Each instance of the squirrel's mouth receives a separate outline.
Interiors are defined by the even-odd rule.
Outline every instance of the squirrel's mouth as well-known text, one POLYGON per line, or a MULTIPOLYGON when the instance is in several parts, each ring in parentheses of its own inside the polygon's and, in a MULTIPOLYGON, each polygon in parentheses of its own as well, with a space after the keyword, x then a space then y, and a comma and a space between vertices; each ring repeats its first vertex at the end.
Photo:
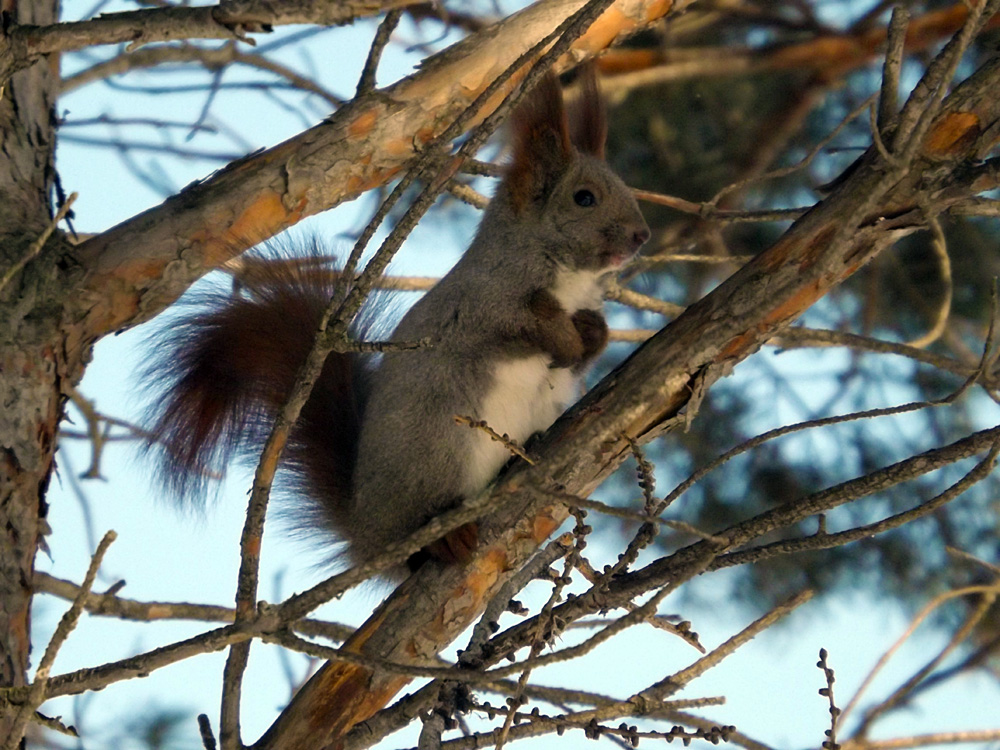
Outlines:
POLYGON ((628 263, 635 257, 642 246, 649 238, 649 229, 643 224, 640 228, 632 230, 626 230, 626 237, 622 237, 619 230, 605 232, 605 247, 600 256, 604 268, 610 271, 620 268, 628 263))
POLYGON ((634 249, 622 249, 608 250, 603 253, 601 258, 604 268, 610 271, 619 269, 631 261, 636 255, 638 251, 638 246, 634 249))

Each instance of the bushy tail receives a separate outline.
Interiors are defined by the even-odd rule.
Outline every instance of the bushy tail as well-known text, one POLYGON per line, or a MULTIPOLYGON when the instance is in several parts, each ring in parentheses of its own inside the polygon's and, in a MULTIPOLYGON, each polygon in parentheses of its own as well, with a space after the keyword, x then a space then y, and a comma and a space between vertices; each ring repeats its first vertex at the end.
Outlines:
MULTIPOLYGON (((155 358, 143 375, 153 397, 148 423, 154 424, 148 449, 159 453, 162 484, 175 495, 184 499, 203 499, 209 480, 235 458, 256 459, 314 341, 322 313, 333 293, 338 273, 301 259, 250 257, 242 288, 229 293, 221 290, 197 294, 189 303, 193 310, 167 323, 154 337, 155 358)), ((361 418, 361 400, 354 383, 359 364, 355 356, 335 353, 330 356, 291 434, 281 462, 288 480, 311 500, 333 528, 344 529, 361 418)))

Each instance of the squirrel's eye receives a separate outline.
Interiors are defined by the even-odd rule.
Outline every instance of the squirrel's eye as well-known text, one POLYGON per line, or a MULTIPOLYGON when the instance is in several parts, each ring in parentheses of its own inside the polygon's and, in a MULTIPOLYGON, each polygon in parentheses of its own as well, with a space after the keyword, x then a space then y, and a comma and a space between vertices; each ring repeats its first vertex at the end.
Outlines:
POLYGON ((582 207, 591 207, 596 205, 597 201, 595 195, 589 190, 583 189, 576 192, 573 197, 576 204, 582 207))

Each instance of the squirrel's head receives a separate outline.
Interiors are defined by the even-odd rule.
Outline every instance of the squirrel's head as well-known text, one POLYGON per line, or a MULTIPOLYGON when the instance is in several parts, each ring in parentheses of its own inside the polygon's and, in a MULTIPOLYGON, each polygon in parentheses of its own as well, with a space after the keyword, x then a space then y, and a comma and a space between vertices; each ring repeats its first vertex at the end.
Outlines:
POLYGON ((514 142, 513 157, 502 186, 520 228, 527 230, 556 263, 573 270, 611 270, 630 260, 649 237, 649 230, 630 190, 604 161, 604 149, 607 130, 606 118, 592 66, 586 66, 582 76, 582 93, 571 114, 567 114, 558 80, 552 73, 547 74, 517 109, 512 117, 514 142))

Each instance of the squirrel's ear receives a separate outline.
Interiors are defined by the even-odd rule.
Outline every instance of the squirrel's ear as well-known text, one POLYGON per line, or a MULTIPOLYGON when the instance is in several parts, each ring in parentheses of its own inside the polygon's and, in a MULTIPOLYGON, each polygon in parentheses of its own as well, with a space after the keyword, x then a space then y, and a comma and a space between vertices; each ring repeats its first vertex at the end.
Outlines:
POLYGON ((573 149, 560 85, 556 76, 550 70, 522 101, 512 116, 513 158, 508 169, 506 179, 515 210, 519 210, 533 200, 543 197, 554 184, 573 158, 573 149))
POLYGON ((603 159, 605 154, 605 146, 607 135, 607 120, 604 102, 600 94, 597 82, 596 67, 592 62, 580 67, 579 81, 581 89, 579 97, 573 108, 571 120, 573 124, 571 141, 578 151, 603 159))

